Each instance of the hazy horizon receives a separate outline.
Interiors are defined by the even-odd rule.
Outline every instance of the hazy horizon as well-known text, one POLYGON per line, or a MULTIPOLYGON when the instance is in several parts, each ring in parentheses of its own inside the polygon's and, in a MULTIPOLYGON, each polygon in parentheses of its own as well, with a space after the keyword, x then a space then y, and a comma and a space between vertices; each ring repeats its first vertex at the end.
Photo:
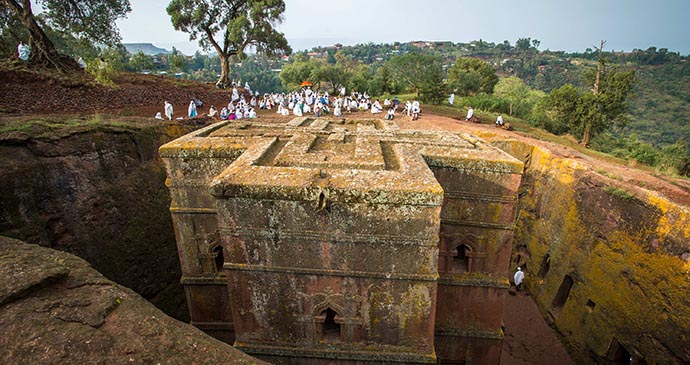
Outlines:
MULTIPOLYGON (((513 45, 518 38, 527 37, 541 41, 540 50, 566 51, 571 52, 584 50, 598 44, 601 39, 607 40, 606 50, 629 51, 651 47, 664 48, 686 55, 690 54, 690 34, 685 28, 685 14, 690 14, 690 0, 662 0, 652 3, 640 0, 582 0, 577 2, 534 0, 527 4, 511 1, 487 0, 480 3, 466 0, 454 1, 428 0, 423 4, 410 0, 381 0, 377 1, 351 0, 344 4, 318 4, 305 0, 287 0, 284 21, 277 28, 284 33, 294 51, 340 43, 347 45, 372 42, 381 43, 440 40, 465 43, 481 39, 489 42, 500 43, 507 39, 513 45), (654 14, 651 23, 649 14, 654 14)), ((190 42, 187 33, 175 31, 165 10, 170 0, 131 0, 132 10, 127 19, 117 21, 124 43, 150 43, 169 50, 174 46, 185 54, 192 54, 199 48, 197 42, 190 42)))

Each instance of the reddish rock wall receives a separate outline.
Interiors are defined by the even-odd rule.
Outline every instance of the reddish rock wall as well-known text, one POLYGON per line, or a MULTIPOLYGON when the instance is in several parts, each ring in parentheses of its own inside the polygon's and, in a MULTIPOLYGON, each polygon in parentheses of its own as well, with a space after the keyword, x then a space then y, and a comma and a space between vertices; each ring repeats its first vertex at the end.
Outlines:
POLYGON ((248 356, 226 344, 211 338, 192 326, 172 319, 135 293, 110 281, 91 268, 87 262, 72 255, 0 236, 0 306, 0 363, 7 364, 131 364, 154 363, 205 364, 265 364, 259 360, 248 356))
POLYGON ((519 218, 516 231, 513 266, 519 265, 526 269, 526 284, 545 317, 551 320, 577 363, 619 364, 623 363, 682 364, 690 362, 690 302, 687 294, 690 290, 690 209, 670 201, 650 191, 619 182, 613 175, 605 176, 575 161, 554 156, 548 150, 513 141, 496 141, 496 145, 525 161, 526 169, 521 193, 519 218))

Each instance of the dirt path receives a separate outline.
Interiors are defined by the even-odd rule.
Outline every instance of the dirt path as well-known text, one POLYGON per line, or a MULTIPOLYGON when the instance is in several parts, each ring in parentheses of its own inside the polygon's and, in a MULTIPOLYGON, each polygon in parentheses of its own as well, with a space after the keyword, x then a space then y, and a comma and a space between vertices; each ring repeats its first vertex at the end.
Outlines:
POLYGON ((520 291, 517 295, 508 295, 504 311, 505 335, 501 357, 500 365, 567 365, 574 364, 555 334, 540 314, 536 305, 528 294, 520 291))

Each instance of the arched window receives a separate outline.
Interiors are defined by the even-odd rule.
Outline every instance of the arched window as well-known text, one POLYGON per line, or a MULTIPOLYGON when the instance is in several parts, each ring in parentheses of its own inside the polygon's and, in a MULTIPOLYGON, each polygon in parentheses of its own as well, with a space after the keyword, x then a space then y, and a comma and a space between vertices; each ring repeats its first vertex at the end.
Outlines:
POLYGON ((223 250, 223 246, 219 245, 215 247, 213 251, 216 269, 217 273, 223 272, 224 259, 223 250))
POLYGON ((453 272, 469 272, 471 266, 470 264, 472 253, 471 249, 467 245, 463 244, 458 246, 453 254, 453 258, 452 269, 453 272))
POLYGON ((337 313, 329 307, 326 310, 322 311, 320 315, 324 320, 322 324, 322 335, 321 337, 322 341, 332 343, 341 341, 341 325, 336 322, 337 313))
POLYGON ((551 255, 547 254, 543 257, 540 267, 539 274, 538 272, 539 277, 544 278, 548 273, 550 269, 550 256, 551 255))
POLYGON ((607 358, 610 364, 621 365, 628 365, 633 363, 633 359, 629 351, 624 347, 615 339, 613 339, 610 345, 608 353, 607 358))
POLYGON ((562 309, 566 302, 568 298, 573 284, 573 278, 569 275, 565 275, 556 295, 552 303, 552 309, 562 309))

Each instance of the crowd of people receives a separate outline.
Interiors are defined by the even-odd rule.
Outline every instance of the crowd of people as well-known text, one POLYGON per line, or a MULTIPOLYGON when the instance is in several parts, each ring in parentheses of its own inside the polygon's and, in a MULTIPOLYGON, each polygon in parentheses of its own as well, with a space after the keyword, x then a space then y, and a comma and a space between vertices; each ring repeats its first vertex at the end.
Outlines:
MULTIPOLYGON (((345 113, 362 112, 369 112, 373 114, 385 114, 385 119, 392 120, 398 115, 406 116, 412 120, 417 120, 421 115, 421 106, 418 100, 408 101, 404 104, 396 97, 392 99, 387 98, 382 101, 371 98, 366 92, 362 93, 355 91, 347 96, 343 87, 338 95, 333 96, 326 92, 317 92, 308 87, 303 88, 298 91, 287 93, 268 93, 261 95, 257 92, 252 93, 249 85, 245 82, 244 93, 240 93, 237 87, 233 82, 230 100, 219 112, 216 107, 211 105, 206 116, 223 120, 234 120, 246 118, 257 118, 257 110, 271 110, 275 109, 277 114, 284 116, 303 116, 311 114, 318 118, 322 116, 331 114, 336 117, 342 117, 345 113)), ((189 103, 187 117, 192 118, 199 116, 198 110, 204 103, 196 98, 189 103)), ((173 106, 166 100, 164 104, 165 119, 173 120, 173 106)), ((162 113, 157 113, 156 118, 163 119, 162 113)))
MULTIPOLYGON (((383 114, 385 109, 386 119, 394 119, 402 103, 397 98, 391 99, 386 98, 383 103, 378 99, 371 98, 366 92, 362 93, 354 91, 348 96, 343 88, 338 95, 333 96, 326 92, 315 92, 309 86, 298 91, 285 94, 272 93, 264 95, 259 102, 260 109, 270 109, 277 108, 276 113, 287 116, 288 115, 302 116, 312 113, 316 117, 331 114, 336 117, 342 117, 344 113, 361 112, 369 112, 373 114, 383 114)), ((413 103, 408 101, 402 113, 416 120, 421 112, 420 103, 415 99, 413 103)))
MULTIPOLYGON (((403 104, 396 96, 392 99, 386 98, 382 102, 378 99, 371 98, 366 92, 362 93, 355 91, 347 96, 343 87, 338 95, 333 96, 326 92, 317 92, 308 87, 304 87, 298 91, 287 93, 266 93, 262 95, 257 92, 252 93, 249 85, 245 83, 244 92, 240 93, 237 87, 233 82, 231 94, 231 101, 219 111, 215 106, 211 105, 207 113, 202 115, 216 119, 225 120, 253 119, 258 117, 257 110, 271 110, 275 109, 277 114, 284 116, 294 115, 298 117, 313 114, 316 118, 331 114, 335 117, 342 117, 345 113, 349 114, 355 112, 369 112, 373 114, 383 114, 385 119, 392 120, 398 115, 407 117, 411 120, 417 120, 421 115, 421 105, 417 99, 408 100, 403 104)), ((187 118, 195 118, 199 116, 198 109, 202 107, 204 103, 196 96, 189 104, 187 111, 187 118)), ((167 99, 164 103, 164 111, 165 119, 173 120, 173 106, 167 99)), ((513 130, 509 123, 505 123, 503 117, 499 114, 493 126, 504 129, 513 130)), ((478 123, 480 122, 474 113, 474 109, 470 105, 464 120, 478 123)), ((451 93, 448 102, 452 105, 455 96, 451 93)), ((164 119, 160 112, 156 114, 156 119, 164 119)))

